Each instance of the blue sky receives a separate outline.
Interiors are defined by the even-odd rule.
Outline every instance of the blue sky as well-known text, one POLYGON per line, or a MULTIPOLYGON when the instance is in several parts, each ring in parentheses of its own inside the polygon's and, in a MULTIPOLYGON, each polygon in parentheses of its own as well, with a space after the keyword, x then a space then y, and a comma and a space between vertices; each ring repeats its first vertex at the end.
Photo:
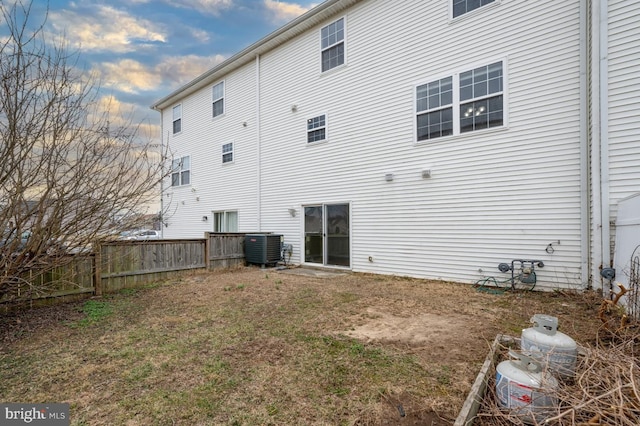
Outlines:
MULTIPOLYGON (((93 72, 100 76, 102 94, 123 111, 132 111, 136 121, 149 120, 154 138, 159 138, 160 113, 148 109, 152 103, 318 4, 323 0, 292 0, 287 1, 265 0, 50 0, 46 30, 58 34, 64 34, 71 47, 79 50, 82 72, 93 72)), ((32 14, 33 22, 40 22, 47 8, 47 0, 34 0, 32 14)), ((0 0, 6 5, 18 0, 0 0)))

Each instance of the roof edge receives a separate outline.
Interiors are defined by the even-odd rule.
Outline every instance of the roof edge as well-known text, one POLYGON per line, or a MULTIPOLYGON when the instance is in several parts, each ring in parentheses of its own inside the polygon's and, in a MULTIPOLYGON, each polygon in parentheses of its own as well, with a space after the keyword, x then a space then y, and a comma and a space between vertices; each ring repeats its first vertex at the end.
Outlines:
POLYGON ((222 62, 154 103, 150 108, 154 110, 159 111, 175 103, 179 100, 209 84, 221 76, 229 73, 253 60, 255 56, 263 54, 292 39, 299 34, 313 27, 319 22, 357 3, 362 0, 328 0, 308 11, 222 62))

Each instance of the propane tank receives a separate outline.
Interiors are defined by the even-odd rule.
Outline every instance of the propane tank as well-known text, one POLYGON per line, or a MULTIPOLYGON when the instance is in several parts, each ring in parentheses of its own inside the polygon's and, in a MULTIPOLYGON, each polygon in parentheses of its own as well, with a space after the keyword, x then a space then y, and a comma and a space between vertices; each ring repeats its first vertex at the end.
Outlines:
POLYGON ((577 344, 572 338, 563 333, 557 331, 558 325, 558 318, 549 315, 539 314, 535 314, 531 319, 533 327, 522 330, 521 343, 521 349, 529 355, 545 365, 560 378, 574 378, 577 359, 577 344))
POLYGON ((519 416, 525 423, 536 424, 542 423, 558 408, 558 401, 556 393, 558 385, 557 380, 547 371, 543 371, 541 364, 530 357, 510 351, 509 355, 514 359, 501 362, 496 368, 496 392, 499 406, 510 410, 510 415, 519 416))

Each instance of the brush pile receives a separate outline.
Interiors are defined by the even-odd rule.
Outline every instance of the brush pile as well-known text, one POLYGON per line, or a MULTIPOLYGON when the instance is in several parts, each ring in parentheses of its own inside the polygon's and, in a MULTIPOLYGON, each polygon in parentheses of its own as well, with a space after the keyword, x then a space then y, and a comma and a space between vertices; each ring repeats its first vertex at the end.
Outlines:
MULTIPOLYGON (((622 310, 617 309, 617 297, 614 302, 604 301, 598 314, 603 323, 594 345, 581 347, 575 377, 570 380, 561 380, 555 392, 560 404, 542 423, 525 422, 522 418, 511 414, 506 410, 498 407, 495 391, 495 377, 488 379, 487 391, 473 426, 526 425, 559 425, 586 426, 607 425, 636 426, 640 425, 640 329, 637 322, 629 321, 622 310)), ((501 350, 500 356, 505 360, 509 347, 501 350)))

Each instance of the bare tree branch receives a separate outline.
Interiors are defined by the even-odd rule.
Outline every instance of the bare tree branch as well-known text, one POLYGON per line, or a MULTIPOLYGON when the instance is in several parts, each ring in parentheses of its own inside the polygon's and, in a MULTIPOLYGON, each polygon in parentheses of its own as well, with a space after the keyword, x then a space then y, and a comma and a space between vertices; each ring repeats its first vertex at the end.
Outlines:
POLYGON ((159 183, 164 176, 163 161, 166 157, 151 140, 142 138, 139 126, 100 95, 96 77, 82 74, 77 68, 78 54, 70 52, 63 36, 58 42, 44 36, 44 22, 31 25, 31 3, 18 2, 8 7, 0 0, 0 29, 4 35, 0 40, 0 168, 0 299, 9 297, 19 277, 28 271, 48 271, 68 261, 68 256, 60 256, 62 247, 66 253, 83 251, 96 240, 120 231, 124 225, 117 219, 124 214, 140 213, 159 195, 159 183))

